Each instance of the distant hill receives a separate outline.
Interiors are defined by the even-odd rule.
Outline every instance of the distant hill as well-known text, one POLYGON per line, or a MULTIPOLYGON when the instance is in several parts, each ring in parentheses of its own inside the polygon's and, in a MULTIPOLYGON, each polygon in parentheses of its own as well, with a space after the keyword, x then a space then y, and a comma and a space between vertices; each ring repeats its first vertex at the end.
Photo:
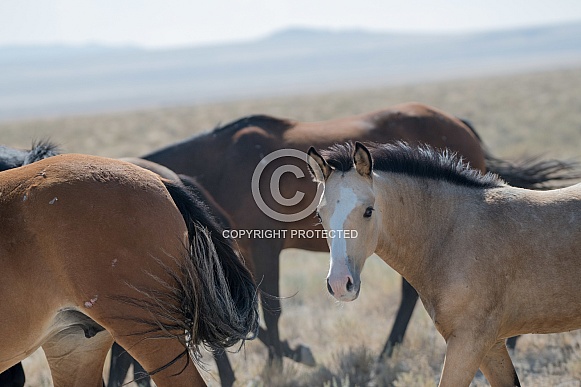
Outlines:
POLYGON ((0 120, 43 115, 53 115, 196 103, 223 100, 384 85, 421 82, 453 78, 554 69, 581 65, 581 22, 569 24, 466 34, 401 34, 353 30, 333 31, 295 28, 281 31, 263 39, 242 43, 163 50, 148 50, 135 47, 79 46, 0 47, 0 120))

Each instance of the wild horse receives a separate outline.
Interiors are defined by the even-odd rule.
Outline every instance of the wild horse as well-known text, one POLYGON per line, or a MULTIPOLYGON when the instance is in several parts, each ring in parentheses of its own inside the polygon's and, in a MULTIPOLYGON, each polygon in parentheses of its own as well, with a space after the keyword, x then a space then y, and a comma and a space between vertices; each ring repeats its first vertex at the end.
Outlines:
POLYGON ((83 155, 63 155, 0 173, 0 210, 2 220, 1 263, 5 274, 0 291, 3 302, 0 307, 0 371, 6 370, 42 345, 47 356, 55 385, 102 385, 101 375, 105 356, 114 339, 125 347, 148 371, 158 385, 205 385, 190 358, 200 344, 219 350, 246 338, 254 332, 258 324, 255 284, 230 241, 222 237, 221 230, 195 196, 181 186, 162 179, 155 174, 125 162, 83 155))
POLYGON ((328 230, 357 230, 357 237, 349 239, 330 233, 329 243, 331 258, 327 284, 329 292, 340 301, 352 301, 358 297, 361 283, 360 275, 366 258, 375 253, 405 278, 418 292, 424 306, 447 345, 440 386, 468 386, 479 367, 492 386, 520 386, 519 381, 505 344, 505 338, 521 334, 563 332, 581 328, 581 294, 578 287, 581 274, 581 184, 557 190, 541 192, 511 187, 493 174, 484 174, 466 167, 454 154, 438 152, 427 146, 416 148, 403 143, 370 146, 348 143, 331 147, 320 155, 311 147, 309 164, 318 183, 325 188, 317 209, 324 228, 328 230))
MULTIPOLYGON (((123 160, 154 172, 166 179, 189 190, 200 199, 199 204, 209 216, 210 212, 218 222, 220 227, 229 227, 230 221, 225 213, 207 192, 192 178, 177 174, 165 167, 149 161, 137 158, 124 158, 123 160)), ((49 141, 33 142, 30 150, 19 149, 7 146, 0 145, 0 172, 32 163, 61 153, 58 145, 49 141)), ((134 381, 141 386, 150 386, 149 376, 139 363, 134 360, 127 352, 115 342, 112 348, 111 363, 107 386, 119 386, 123 384, 130 365, 134 365, 134 381)), ((0 386, 13 387, 23 387, 25 383, 25 375, 21 362, 0 374, 0 386)))
MULTIPOLYGON (((339 142, 354 140, 385 143, 404 140, 412 144, 426 143, 440 149, 447 148, 463 156, 465 162, 482 172, 491 171, 517 186, 534 189, 545 188, 547 183, 577 177, 569 164, 555 160, 543 161, 535 160, 514 164, 491 157, 485 150, 476 132, 464 122, 437 109, 419 103, 407 103, 371 113, 322 122, 300 122, 261 115, 247 117, 148 154, 143 158, 166 166, 177 173, 194 177, 227 213, 239 229, 284 231, 322 229, 309 206, 314 200, 317 186, 310 180, 303 158, 288 154, 287 150, 305 151, 309 146, 326 147, 339 142), (258 167, 264 171, 259 177, 258 189, 253 194, 252 181, 258 167), (266 165, 263 159, 278 150, 286 150, 266 165), (255 199, 258 194, 264 203, 260 209, 255 199), (272 192, 272 181, 278 184, 279 191, 272 192), (293 173, 281 173, 283 168, 293 173)), ((298 248, 315 251, 329 251, 325 239, 290 238, 287 232, 283 237, 264 239, 242 238, 238 242, 264 293, 279 297, 279 254, 284 248, 298 248)), ((263 298, 265 328, 260 330, 259 337, 269 349, 269 359, 279 362, 283 355, 297 360, 312 363, 312 357, 305 346, 293 350, 279 339, 278 322, 281 311, 279 298, 263 298)), ((393 328, 382 353, 388 356, 394 345, 401 342, 418 296, 413 288, 403 279, 401 304, 393 328)), ((231 385, 235 378, 225 354, 217 361, 222 384, 231 385)))
MULTIPOLYGON (((59 154, 58 146, 47 141, 42 141, 37 143, 33 143, 31 150, 18 149, 0 145, 0 171, 2 171, 18 167, 59 154)), ((21 363, 18 363, 0 374, 0 386, 11 387, 23 387, 25 383, 25 374, 21 363)))

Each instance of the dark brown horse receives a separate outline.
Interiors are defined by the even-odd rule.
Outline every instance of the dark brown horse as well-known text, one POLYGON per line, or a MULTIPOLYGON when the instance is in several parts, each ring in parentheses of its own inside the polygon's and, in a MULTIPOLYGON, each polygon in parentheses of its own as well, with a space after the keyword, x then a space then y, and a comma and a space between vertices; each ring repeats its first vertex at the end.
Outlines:
MULTIPOLYGON (((279 296, 279 253, 286 248, 298 248, 315 251, 329 251, 325 239, 291 238, 293 230, 322 230, 312 211, 308 209, 314 200, 317 186, 309 178, 304 159, 291 152, 284 151, 267 163, 263 159, 279 150, 306 151, 310 145, 323 149, 335 143, 355 140, 385 143, 403 139, 411 144, 427 143, 439 149, 448 148, 463 156, 465 161, 478 170, 495 172, 508 182, 516 186, 535 189, 544 188, 549 181, 578 177, 571 170, 571 165, 556 161, 533 161, 516 165, 492 158, 486 152, 476 133, 465 122, 434 108, 416 103, 407 103, 380 111, 328 121, 307 123, 265 116, 250 116, 203 134, 185 140, 148 154, 144 158, 166 166, 177 173, 195 177, 229 215, 238 229, 276 231, 272 238, 240 238, 238 242, 264 293, 279 296), (256 189, 253 196, 252 184, 254 176, 256 189), (257 167, 264 172, 256 178, 257 167), (296 215, 306 211, 305 217, 296 215), (258 205, 256 198, 265 202, 258 205)), ((281 309, 279 298, 264 298, 263 302, 266 329, 260 329, 259 338, 268 346, 270 359, 280 360, 283 355, 299 361, 313 361, 307 348, 302 346, 293 350, 279 338, 278 323, 281 309)), ((401 304, 391 333, 382 354, 389 354, 394 345, 401 342, 418 296, 414 289, 404 279, 401 304)), ((217 363, 223 385, 232 385, 234 375, 225 356, 217 363)))
POLYGON ((0 288, 0 371, 4 371, 42 346, 46 353, 55 386, 101 386, 103 361, 113 340, 120 342, 149 372, 158 386, 205 385, 189 356, 201 344, 217 350, 231 345, 255 331, 257 324, 256 288, 251 276, 228 239, 223 238, 221 230, 195 196, 182 187, 129 163, 86 155, 62 155, 0 173, 0 214, 1 222, 0 262, 4 276, 0 288))

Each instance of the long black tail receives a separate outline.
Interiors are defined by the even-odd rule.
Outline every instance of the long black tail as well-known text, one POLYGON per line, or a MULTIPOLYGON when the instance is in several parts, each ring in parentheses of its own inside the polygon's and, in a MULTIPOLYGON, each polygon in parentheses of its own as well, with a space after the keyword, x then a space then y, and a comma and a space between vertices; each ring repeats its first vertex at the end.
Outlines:
MULTIPOLYGON (((552 159, 544 160, 539 156, 532 156, 513 161, 502 160, 491 155, 484 146, 485 150, 485 157, 487 170, 498 175, 510 185, 516 187, 539 190, 553 189, 566 186, 577 180, 581 179, 581 164, 576 161, 567 161, 552 159)), ((482 144, 482 139, 475 130, 471 123, 465 120, 461 120, 474 134, 482 144)))
POLYGON ((209 210, 204 203, 184 186, 165 180, 164 184, 182 215, 188 228, 191 259, 184 264, 182 276, 186 280, 181 286, 184 298, 182 302, 190 305, 192 322, 192 345, 202 344, 211 351, 219 351, 231 346, 240 341, 255 337, 259 328, 257 293, 257 288, 250 272, 244 265, 240 256, 234 247, 233 241, 223 236, 222 229, 211 215, 209 210))
POLYGON ((198 198, 209 208, 209 213, 214 217, 218 224, 222 229, 229 229, 233 228, 233 221, 226 212, 215 200, 209 192, 200 184, 199 184, 195 178, 182 174, 178 174, 181 183, 198 198))
POLYGON ((581 171, 579 162, 573 161, 565 161, 553 159, 543 160, 538 156, 529 157, 514 161, 508 161, 499 159, 492 156, 487 152, 486 155, 486 165, 488 170, 498 175, 510 185, 523 188, 541 190, 553 189, 567 186, 576 180, 581 179, 581 171))
POLYGON ((221 228, 212 216, 204 203, 182 183, 163 179, 163 182, 188 227, 187 257, 171 257, 176 265, 169 265, 159 258, 152 256, 155 262, 161 266, 169 277, 168 281, 152 275, 162 288, 158 289, 133 287, 142 297, 117 297, 118 300, 131 306, 147 310, 151 318, 136 318, 119 316, 118 319, 128 319, 140 324, 144 328, 131 334, 136 335, 148 334, 152 337, 177 339, 184 345, 184 351, 171 361, 155 370, 149 371, 149 375, 153 375, 172 366, 185 358, 185 366, 175 374, 183 371, 191 358, 186 355, 191 354, 196 362, 201 358, 199 348, 201 344, 211 352, 220 352, 242 341, 255 338, 258 332, 259 324, 257 288, 250 272, 244 265, 231 240, 224 238, 221 228))

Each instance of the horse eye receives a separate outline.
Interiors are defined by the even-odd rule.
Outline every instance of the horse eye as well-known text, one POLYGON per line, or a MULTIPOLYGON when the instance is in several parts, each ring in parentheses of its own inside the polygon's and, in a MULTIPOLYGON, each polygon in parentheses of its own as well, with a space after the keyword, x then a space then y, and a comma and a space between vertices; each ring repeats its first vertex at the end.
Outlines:
POLYGON ((374 208, 370 206, 368 207, 367 207, 363 216, 367 218, 371 217, 372 215, 373 210, 374 212, 374 208))
POLYGON ((317 210, 315 214, 316 216, 319 220, 320 221, 322 221, 322 219, 318 211, 317 210))

